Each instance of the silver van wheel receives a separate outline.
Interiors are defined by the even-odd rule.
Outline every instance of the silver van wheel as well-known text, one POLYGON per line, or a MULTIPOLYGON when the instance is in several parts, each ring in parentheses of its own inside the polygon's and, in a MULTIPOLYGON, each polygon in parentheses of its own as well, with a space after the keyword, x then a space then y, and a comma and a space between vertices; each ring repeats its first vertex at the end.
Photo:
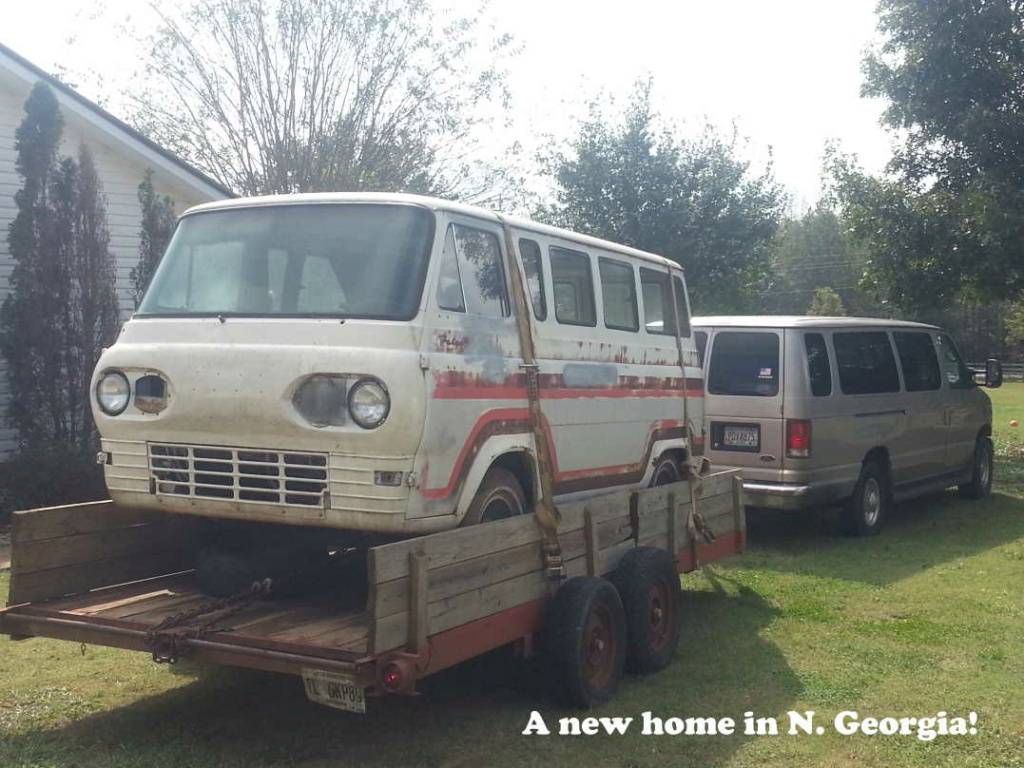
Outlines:
POLYGON ((843 511, 841 519, 841 526, 844 533, 859 536, 867 536, 877 534, 881 529, 890 505, 890 498, 887 473, 875 461, 866 461, 863 467, 852 497, 843 511))
POLYGON ((969 483, 959 485, 958 490, 961 496, 973 499, 981 499, 989 495, 992 487, 993 473, 993 446, 989 437, 978 437, 972 459, 972 477, 969 483))

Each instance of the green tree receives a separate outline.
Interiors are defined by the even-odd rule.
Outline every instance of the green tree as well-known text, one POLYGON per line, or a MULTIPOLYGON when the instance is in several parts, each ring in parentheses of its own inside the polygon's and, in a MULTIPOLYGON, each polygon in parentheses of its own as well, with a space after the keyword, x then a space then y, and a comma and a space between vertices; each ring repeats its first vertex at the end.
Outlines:
POLYGON ((479 197, 502 183, 501 172, 473 161, 479 131, 487 122, 482 108, 504 107, 506 95, 501 61, 512 52, 511 38, 505 34, 490 39, 474 19, 438 19, 426 0, 192 0, 182 11, 162 11, 162 25, 154 40, 142 91, 136 94, 136 122, 147 134, 242 194, 351 190, 393 190, 479 197))
POLYGON ((814 292, 812 299, 807 309, 807 314, 816 316, 837 317, 846 316, 847 314, 844 304, 839 294, 829 286, 818 287, 814 292))
POLYGON ((54 93, 44 84, 36 84, 25 104, 25 117, 16 132, 16 167, 23 184, 14 197, 18 211, 8 231, 8 245, 15 264, 11 277, 11 291, 0 310, 0 351, 4 355, 9 387, 8 421, 18 432, 19 454, 9 466, 3 504, 29 505, 78 500, 102 496, 102 477, 93 459, 97 445, 89 398, 89 381, 102 347, 113 342, 119 319, 103 194, 90 152, 82 146, 78 160, 57 157, 63 123, 54 93))
POLYGON ((694 310, 702 313, 736 311, 749 308, 767 280, 769 249, 782 215, 784 196, 769 167, 757 175, 751 172, 749 163, 738 156, 737 137, 725 138, 709 126, 696 139, 682 139, 662 124, 650 105, 650 82, 639 83, 624 114, 609 118, 595 105, 566 150, 556 151, 543 161, 557 185, 556 202, 539 216, 567 228, 664 255, 685 267, 694 310))
POLYGON ((859 285, 867 265, 866 253, 847 234, 838 215, 823 203, 798 218, 788 218, 782 224, 772 250, 772 286, 764 292, 761 305, 765 311, 781 314, 791 314, 794 307, 807 306, 818 288, 827 287, 835 291, 846 308, 858 315, 873 315, 881 313, 878 305, 862 291, 859 285))
POLYGON ((153 169, 147 169, 143 179, 138 188, 138 196, 142 213, 142 224, 140 232, 139 260, 130 273, 130 277, 135 305, 139 304, 174 231, 176 224, 176 218, 174 201, 170 196, 157 194, 152 183, 153 169))
POLYGON ((864 95, 888 100, 884 119, 900 141, 887 179, 870 178, 851 159, 834 156, 831 161, 834 189, 852 230, 867 243, 871 254, 870 276, 877 282, 881 296, 904 311, 916 311, 943 302, 1011 297, 1024 289, 1024 258, 1019 244, 1024 223, 1024 4, 1013 0, 883 0, 879 5, 879 27, 885 42, 865 60, 864 95))

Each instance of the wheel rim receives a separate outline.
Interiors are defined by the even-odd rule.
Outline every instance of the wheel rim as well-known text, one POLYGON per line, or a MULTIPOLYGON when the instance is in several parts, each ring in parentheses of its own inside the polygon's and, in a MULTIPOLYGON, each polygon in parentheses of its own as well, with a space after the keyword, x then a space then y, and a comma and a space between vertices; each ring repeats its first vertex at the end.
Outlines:
POLYGON ((978 469, 978 475, 981 490, 986 490, 989 486, 991 479, 991 473, 992 469, 991 464, 992 457, 990 452, 987 447, 980 449, 980 465, 978 469))
POLYGON ((651 650, 657 653, 667 650, 670 644, 672 621, 673 621, 671 595, 670 588, 662 579, 651 585, 647 598, 647 619, 649 643, 651 650))
POLYGON ((866 481, 863 495, 862 512, 864 523, 869 527, 874 526, 877 522, 881 513, 882 499, 881 487, 877 479, 872 477, 866 481))
POLYGON ((589 615, 583 638, 583 667, 586 680, 593 688, 604 688, 610 681, 615 664, 617 638, 615 634, 613 618, 607 606, 599 605, 589 615))

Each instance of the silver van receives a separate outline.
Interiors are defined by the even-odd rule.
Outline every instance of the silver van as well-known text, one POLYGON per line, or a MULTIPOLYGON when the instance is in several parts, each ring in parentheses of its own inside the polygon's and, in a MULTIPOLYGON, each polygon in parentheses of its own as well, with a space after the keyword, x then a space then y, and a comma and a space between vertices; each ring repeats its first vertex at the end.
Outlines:
MULTIPOLYGON (((893 502, 956 485, 964 496, 981 499, 991 490, 993 461, 991 404, 949 336, 936 326, 884 319, 762 316, 693 317, 693 326, 706 380, 706 454, 715 466, 742 468, 747 505, 791 510, 843 502, 842 526, 848 533, 864 535, 878 533, 893 502)), ((1002 367, 994 359, 986 364, 985 387, 1001 385, 1002 367)))

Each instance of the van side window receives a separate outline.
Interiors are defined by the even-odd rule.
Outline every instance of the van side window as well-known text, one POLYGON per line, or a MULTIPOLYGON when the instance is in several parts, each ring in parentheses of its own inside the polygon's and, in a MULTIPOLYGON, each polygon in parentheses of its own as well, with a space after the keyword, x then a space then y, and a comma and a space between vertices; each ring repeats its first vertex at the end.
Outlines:
POLYGON ((509 317, 510 309, 499 241, 494 233, 461 225, 453 224, 460 273, 463 278, 463 289, 466 311, 470 313, 499 317, 509 317))
POLYGON ((546 298, 544 290, 543 275, 541 265, 541 251, 537 242, 524 238, 519 240, 519 249, 526 276, 527 284, 530 295, 535 318, 539 321, 545 320, 547 315, 546 298))
POLYGON ((677 309, 677 314, 680 321, 681 327, 679 335, 685 338, 689 338, 691 333, 685 288, 684 284, 678 276, 674 276, 673 279, 675 290, 675 294, 677 309))
POLYGON ((676 335, 675 318, 672 307, 672 297, 668 274, 647 268, 641 267, 640 272, 644 312, 644 325, 647 332, 653 334, 676 335))
POLYGON ((905 387, 908 392, 938 390, 941 385, 941 379, 938 361, 930 333, 921 332, 892 332, 903 372, 905 387))
POLYGON ((966 367, 952 339, 947 334, 940 334, 938 338, 942 370, 947 382, 951 388, 968 388, 973 386, 973 379, 967 371, 966 367))
POLYGON ((695 335, 695 340, 698 357, 698 362, 701 367, 704 367, 705 354, 708 336, 707 332, 701 331, 697 331, 695 335))
POLYGON ((804 342, 807 358, 809 375, 812 395, 816 397, 823 396, 828 396, 832 394, 832 381, 830 360, 824 337, 821 333, 804 333, 804 342))
POLYGON ((596 312, 590 259, 587 254, 555 246, 549 248, 553 287, 556 319, 560 324, 596 326, 596 312))
POLYGON ((760 332, 721 331, 715 335, 709 363, 708 392, 717 395, 772 397, 779 393, 779 336, 774 332, 760 332))
POLYGON ((639 327, 637 300, 634 272, 631 265, 604 258, 599 258, 599 268, 602 290, 604 322, 607 328, 637 332, 639 327))
POLYGON ((437 290, 437 301, 440 308, 446 310, 460 312, 465 312, 466 307, 456 254, 455 242, 453 228, 449 227, 446 237, 444 247, 441 258, 440 273, 437 290))
POLYGON ((867 394, 899 392, 899 379, 894 356, 888 335, 885 331, 871 332, 837 332, 833 334, 833 343, 836 355, 841 389, 846 394, 867 394))

